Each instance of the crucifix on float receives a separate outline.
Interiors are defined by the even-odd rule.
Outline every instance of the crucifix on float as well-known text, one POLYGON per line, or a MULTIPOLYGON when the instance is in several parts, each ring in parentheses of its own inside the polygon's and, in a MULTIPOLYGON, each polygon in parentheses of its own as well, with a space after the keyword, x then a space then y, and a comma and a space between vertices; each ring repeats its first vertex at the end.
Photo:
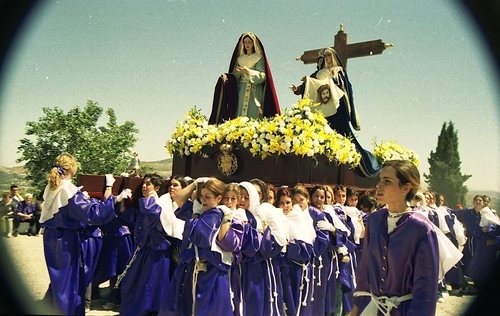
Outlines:
MULTIPOLYGON (((387 48, 395 46, 389 43, 383 43, 381 39, 369 41, 350 44, 347 44, 348 36, 344 31, 343 24, 340 24, 340 28, 334 39, 334 46, 333 48, 337 53, 345 71, 347 67, 347 62, 349 58, 362 57, 380 54, 387 48)), ((301 56, 296 58, 296 60, 301 61, 305 64, 309 64, 316 63, 320 51, 324 50, 324 47, 319 49, 309 50, 304 52, 301 56)))

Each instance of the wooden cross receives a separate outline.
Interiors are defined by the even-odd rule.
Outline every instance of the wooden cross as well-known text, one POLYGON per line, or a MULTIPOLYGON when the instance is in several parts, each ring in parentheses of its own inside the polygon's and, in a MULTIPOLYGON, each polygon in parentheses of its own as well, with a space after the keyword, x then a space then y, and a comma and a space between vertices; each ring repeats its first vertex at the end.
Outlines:
MULTIPOLYGON (((334 46, 333 48, 337 53, 345 69, 347 68, 347 60, 350 58, 362 57, 381 54, 386 48, 393 47, 395 44, 383 43, 381 39, 357 43, 351 44, 347 44, 348 36, 344 31, 343 24, 340 24, 340 28, 334 39, 334 46)), ((316 63, 319 52, 325 49, 323 48, 306 51, 299 57, 295 60, 301 61, 305 64, 309 64, 316 63)))

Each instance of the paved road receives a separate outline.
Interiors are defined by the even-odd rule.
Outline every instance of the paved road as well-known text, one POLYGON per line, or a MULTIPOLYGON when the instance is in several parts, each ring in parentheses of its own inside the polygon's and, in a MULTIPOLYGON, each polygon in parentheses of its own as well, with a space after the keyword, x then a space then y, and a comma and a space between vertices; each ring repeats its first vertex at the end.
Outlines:
MULTIPOLYGON (((12 238, 1 237, 1 247, 5 247, 11 253, 14 263, 20 270, 25 282, 26 286, 30 291, 31 296, 30 301, 36 302, 42 299, 47 289, 49 282, 43 251, 43 236, 31 237, 24 235, 20 235, 12 238)), ((438 303, 436 316, 461 316, 475 297, 469 296, 464 296, 462 297, 450 297, 446 299, 444 303, 438 303)), ((118 315, 118 310, 112 311, 107 311, 102 308, 103 300, 92 301, 91 311, 86 315, 118 315)), ((43 314, 43 307, 39 303, 35 303, 36 313, 43 314)), ((105 296, 108 290, 106 283, 101 286, 101 290, 105 296)))

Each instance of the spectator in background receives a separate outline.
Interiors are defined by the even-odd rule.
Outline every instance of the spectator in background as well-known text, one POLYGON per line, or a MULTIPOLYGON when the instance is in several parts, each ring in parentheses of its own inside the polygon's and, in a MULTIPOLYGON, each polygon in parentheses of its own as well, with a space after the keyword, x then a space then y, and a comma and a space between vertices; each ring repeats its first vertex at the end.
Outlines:
POLYGON ((33 229, 37 221, 37 217, 35 215, 36 207, 32 200, 33 200, 33 194, 27 193, 23 201, 18 204, 17 209, 14 215, 13 226, 14 226, 14 230, 13 234, 16 238, 19 232, 19 227, 21 222, 29 222, 29 230, 27 234, 30 237, 33 233, 33 229))
POLYGON ((14 184, 12 184, 10 188, 10 192, 14 209, 17 209, 17 205, 23 200, 22 196, 20 195, 18 185, 14 184))
POLYGON ((6 235, 9 239, 12 235, 13 225, 13 220, 15 209, 12 202, 11 194, 9 192, 5 192, 4 191, 2 200, 0 203, 0 214, 2 222, 2 232, 5 232, 6 235))

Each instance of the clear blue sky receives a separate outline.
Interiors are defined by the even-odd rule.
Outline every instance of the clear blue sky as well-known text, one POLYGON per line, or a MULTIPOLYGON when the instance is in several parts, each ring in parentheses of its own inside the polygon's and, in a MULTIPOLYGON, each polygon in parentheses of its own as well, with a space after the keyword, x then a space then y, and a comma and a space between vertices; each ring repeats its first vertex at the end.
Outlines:
POLYGON ((41 107, 60 107, 66 111, 75 106, 84 106, 88 100, 97 101, 101 107, 115 109, 119 123, 133 119, 140 131, 136 150, 143 162, 169 158, 164 146, 169 138, 177 120, 181 120, 189 109, 196 105, 204 114, 209 115, 215 83, 219 75, 227 70, 233 49, 240 34, 252 30, 263 42, 273 74, 281 107, 286 108, 297 102, 297 98, 287 87, 314 71, 314 65, 305 65, 295 60, 303 51, 333 45, 333 37, 343 22, 350 43, 379 39, 396 45, 380 55, 348 60, 348 72, 354 91, 355 104, 360 115, 362 128, 357 137, 365 148, 372 150, 375 137, 379 141, 394 141, 417 152, 421 160, 420 172, 428 172, 427 157, 436 148, 438 135, 444 122, 453 121, 458 132, 463 174, 473 174, 465 184, 471 189, 500 191, 498 81, 484 42, 470 16, 452 1, 421 0, 339 1, 193 1, 48 1, 39 5, 29 19, 11 50, 1 78, 1 136, 0 166, 14 167, 20 139, 24 137, 25 121, 37 121, 42 115, 41 107))

